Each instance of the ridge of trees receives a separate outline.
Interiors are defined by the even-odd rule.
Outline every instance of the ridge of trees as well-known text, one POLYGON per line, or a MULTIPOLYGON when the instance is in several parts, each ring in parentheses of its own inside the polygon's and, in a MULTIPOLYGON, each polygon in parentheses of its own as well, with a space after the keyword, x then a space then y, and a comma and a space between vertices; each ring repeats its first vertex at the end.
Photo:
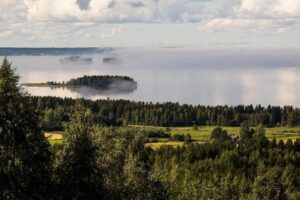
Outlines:
MULTIPOLYGON (((259 105, 255 106, 251 105, 226 106, 208 106, 196 105, 198 106, 166 102, 168 103, 160 103, 134 102, 126 100, 83 100, 84 106, 92 111, 94 123, 100 125, 111 126, 134 125, 146 125, 172 127, 179 126, 201 126, 205 125, 212 126, 240 126, 245 120, 252 127, 262 124, 267 127, 280 126, 300 126, 300 109, 289 106, 280 107, 278 106, 270 106, 264 107, 259 105)), ((31 97, 29 98, 40 112, 44 114, 42 126, 44 130, 62 130, 63 124, 68 122, 70 118, 66 115, 70 110, 71 106, 75 104, 76 100, 70 98, 48 97, 31 97)))

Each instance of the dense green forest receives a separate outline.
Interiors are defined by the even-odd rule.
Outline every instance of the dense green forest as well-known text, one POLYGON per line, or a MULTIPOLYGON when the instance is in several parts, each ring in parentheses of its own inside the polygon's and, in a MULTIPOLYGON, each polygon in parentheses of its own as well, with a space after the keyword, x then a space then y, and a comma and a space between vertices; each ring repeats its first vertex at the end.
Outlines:
MULTIPOLYGON (((240 140, 233 140, 226 131, 221 128, 216 128, 211 132, 211 141, 201 144, 187 142, 183 147, 175 147, 163 146, 157 149, 146 148, 147 134, 139 129, 124 127, 114 127, 106 128, 100 125, 119 121, 129 123, 144 123, 145 117, 137 113, 143 110, 151 114, 150 118, 161 119, 153 123, 160 123, 177 117, 186 122, 190 119, 197 118, 196 111, 222 113, 221 110, 229 110, 233 112, 233 120, 236 115, 243 117, 236 122, 241 122, 263 113, 271 118, 272 109, 279 117, 270 124, 282 123, 283 114, 294 115, 299 110, 288 107, 284 108, 272 107, 267 108, 235 107, 197 107, 174 104, 154 104, 136 103, 125 101, 94 101, 51 98, 36 98, 28 97, 18 85, 19 78, 12 69, 10 63, 5 59, 0 69, 0 199, 108 199, 141 200, 164 199, 217 199, 221 200, 244 199, 296 200, 300 198, 300 139, 295 141, 289 140, 285 143, 274 140, 270 141, 266 139, 263 125, 258 125, 256 129, 249 129, 249 123, 243 122, 240 129, 240 140), (57 115, 65 118, 64 123, 63 143, 51 146, 43 135, 40 125, 46 119, 41 117, 44 112, 48 113, 51 108, 53 113, 63 110, 57 115), (172 111, 176 114, 168 118, 165 114, 172 111), (126 116, 127 111, 131 113, 126 118, 120 118, 126 116)), ((218 123, 215 117, 211 123, 218 123)), ((162 133, 150 133, 155 136, 162 133)))
POLYGON ((110 89, 110 88, 113 84, 120 85, 126 83, 131 83, 135 90, 137 86, 136 80, 135 82, 132 78, 125 76, 111 76, 107 75, 105 76, 85 76, 73 79, 65 83, 66 85, 73 86, 80 86, 78 87, 84 86, 91 87, 97 89, 110 89))
MULTIPOLYGON (((177 103, 165 103, 161 104, 157 103, 133 102, 125 100, 99 100, 95 101, 87 100, 83 100, 84 106, 92 112, 94 122, 99 125, 110 126, 135 125, 149 125, 170 127, 175 126, 211 125, 212 126, 239 126, 246 120, 249 126, 256 126, 263 123, 266 127, 281 126, 289 126, 291 127, 300 125, 300 109, 289 106, 282 107, 274 106, 270 106, 266 107, 249 105, 229 106, 203 106, 181 105, 177 103)), ((45 97, 28 97, 30 102, 44 115, 42 123, 42 128, 49 131, 54 130, 62 130, 63 124, 69 121, 68 114, 72 106, 77 101, 71 98, 45 97)))

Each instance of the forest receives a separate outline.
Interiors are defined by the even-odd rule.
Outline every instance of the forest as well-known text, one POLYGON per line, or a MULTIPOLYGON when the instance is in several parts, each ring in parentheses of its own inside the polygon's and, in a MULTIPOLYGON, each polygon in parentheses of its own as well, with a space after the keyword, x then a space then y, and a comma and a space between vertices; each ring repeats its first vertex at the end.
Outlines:
POLYGON ((78 78, 72 79, 70 81, 66 82, 66 85, 73 86, 80 86, 78 87, 84 86, 91 87, 97 89, 110 89, 110 87, 114 84, 120 84, 120 85, 125 82, 132 83, 136 88, 137 84, 136 81, 135 81, 131 78, 127 76, 111 76, 107 75, 105 76, 86 76, 78 78))
POLYGON ((124 101, 92 101, 80 99, 74 100, 48 97, 44 98, 28 96, 19 85, 19 77, 12 68, 11 64, 5 59, 0 68, 0 199, 112 199, 136 200, 169 199, 223 199, 227 200, 236 199, 270 199, 274 200, 288 199, 295 200, 300 199, 300 140, 283 142, 274 140, 270 141, 266 138, 264 126, 289 125, 299 125, 298 110, 291 107, 284 107, 238 106, 234 107, 222 106, 217 107, 180 105, 175 103, 156 104, 124 101), (145 144, 149 136, 158 137, 163 133, 146 133, 139 129, 126 127, 130 123, 175 126, 193 124, 213 124, 221 126, 227 123, 240 127, 239 140, 233 140, 227 131, 218 126, 211 132, 210 141, 203 143, 191 143, 187 140, 182 147, 163 146, 157 149, 147 148, 145 144), (46 128, 63 129, 63 143, 51 145, 41 131, 46 128), (53 116, 54 124, 50 120, 53 116), (257 128, 250 128, 253 124, 257 128))
MULTIPOLYGON (((266 127, 273 127, 277 126, 288 127, 300 126, 300 109, 289 106, 280 107, 278 106, 270 106, 264 107, 259 105, 255 106, 251 105, 226 106, 220 106, 184 105, 169 102, 165 103, 156 103, 134 102, 126 100, 82 100, 84 107, 90 110, 93 116, 93 121, 97 124, 103 126, 145 125, 171 127, 182 126, 191 126, 195 125, 200 126, 206 125, 211 126, 229 126, 238 127, 246 120, 249 126, 254 127, 262 123, 266 127)), ((42 129, 48 131, 62 130, 63 124, 69 121, 68 114, 71 108, 77 101, 70 98, 48 97, 25 97, 43 114, 42 129)))

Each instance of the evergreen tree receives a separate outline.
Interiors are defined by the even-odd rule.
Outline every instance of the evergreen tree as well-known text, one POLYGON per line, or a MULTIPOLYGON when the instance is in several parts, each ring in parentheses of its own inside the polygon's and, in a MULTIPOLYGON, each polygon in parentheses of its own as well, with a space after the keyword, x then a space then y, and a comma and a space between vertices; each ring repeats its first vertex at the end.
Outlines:
POLYGON ((259 151, 262 151, 263 148, 267 148, 269 144, 269 140, 266 138, 265 134, 265 130, 263 125, 261 124, 256 127, 255 134, 253 135, 254 141, 255 139, 256 146, 259 151))
POLYGON ((293 141, 290 139, 288 139, 285 146, 288 151, 292 151, 294 147, 293 141))
POLYGON ((286 149, 285 148, 285 144, 283 140, 282 139, 280 140, 279 141, 277 145, 277 149, 278 148, 282 150, 286 149))
POLYGON ((249 128, 248 122, 243 122, 240 129, 240 135, 241 139, 248 139, 252 138, 252 136, 254 132, 253 130, 249 128))
POLYGON ((272 148, 276 148, 277 146, 277 140, 274 138, 273 138, 270 144, 271 149, 272 148))
POLYGON ((217 127, 215 128, 214 128, 211 135, 211 139, 217 141, 222 141, 226 140, 230 138, 226 130, 221 129, 223 128, 217 127))
POLYGON ((284 192, 284 188, 280 179, 281 179, 282 170, 278 167, 269 168, 268 170, 263 166, 259 166, 258 170, 258 174, 254 182, 253 189, 253 199, 269 200, 270 199, 279 200, 286 199, 284 192))
POLYGON ((71 121, 66 127, 64 134, 63 144, 62 157, 57 169, 58 195, 57 199, 104 199, 104 190, 102 186, 102 177, 96 161, 96 147, 93 141, 93 128, 91 115, 89 110, 87 110, 82 106, 82 102, 78 101, 74 107, 70 117, 71 121))
POLYGON ((300 151, 300 138, 297 138, 295 142, 294 143, 294 147, 295 151, 300 151))
POLYGON ((186 144, 190 144, 192 142, 192 138, 190 134, 186 134, 185 136, 184 134, 184 140, 186 144))
POLYGON ((122 199, 129 199, 129 200, 133 199, 137 200, 168 199, 168 194, 163 186, 160 181, 151 179, 148 168, 147 163, 148 159, 146 154, 145 156, 144 147, 145 143, 144 142, 144 137, 141 135, 137 135, 132 141, 129 146, 126 153, 124 167, 123 172, 124 170, 124 178, 125 176, 124 187, 125 191, 123 195, 122 199))
POLYGON ((48 194, 48 189, 50 185, 50 172, 51 168, 49 144, 41 132, 39 125, 39 115, 35 110, 26 96, 22 89, 18 84, 19 80, 19 76, 15 74, 15 72, 8 60, 5 58, 0 68, 0 153, 0 199, 44 199, 48 194))

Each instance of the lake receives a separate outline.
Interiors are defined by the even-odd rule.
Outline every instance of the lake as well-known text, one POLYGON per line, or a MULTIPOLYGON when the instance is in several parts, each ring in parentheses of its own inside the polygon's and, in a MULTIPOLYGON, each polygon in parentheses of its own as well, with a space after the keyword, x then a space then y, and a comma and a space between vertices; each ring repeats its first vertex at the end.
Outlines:
POLYGON ((21 77, 21 83, 33 82, 64 81, 86 75, 122 75, 130 76, 138 82, 138 89, 131 93, 125 94, 120 94, 112 92, 100 93, 86 89, 76 90, 71 90, 64 88, 25 88, 31 95, 69 97, 82 97, 90 99, 125 99, 137 101, 166 102, 170 101, 189 104, 218 105, 258 104, 265 105, 289 105, 300 106, 300 51, 296 49, 239 49, 221 48, 217 49, 185 48, 112 48, 92 50, 88 49, 64 49, 60 50, 54 49, 17 49, 9 49, 1 48, 0 52, 1 58, 6 54, 21 77))

